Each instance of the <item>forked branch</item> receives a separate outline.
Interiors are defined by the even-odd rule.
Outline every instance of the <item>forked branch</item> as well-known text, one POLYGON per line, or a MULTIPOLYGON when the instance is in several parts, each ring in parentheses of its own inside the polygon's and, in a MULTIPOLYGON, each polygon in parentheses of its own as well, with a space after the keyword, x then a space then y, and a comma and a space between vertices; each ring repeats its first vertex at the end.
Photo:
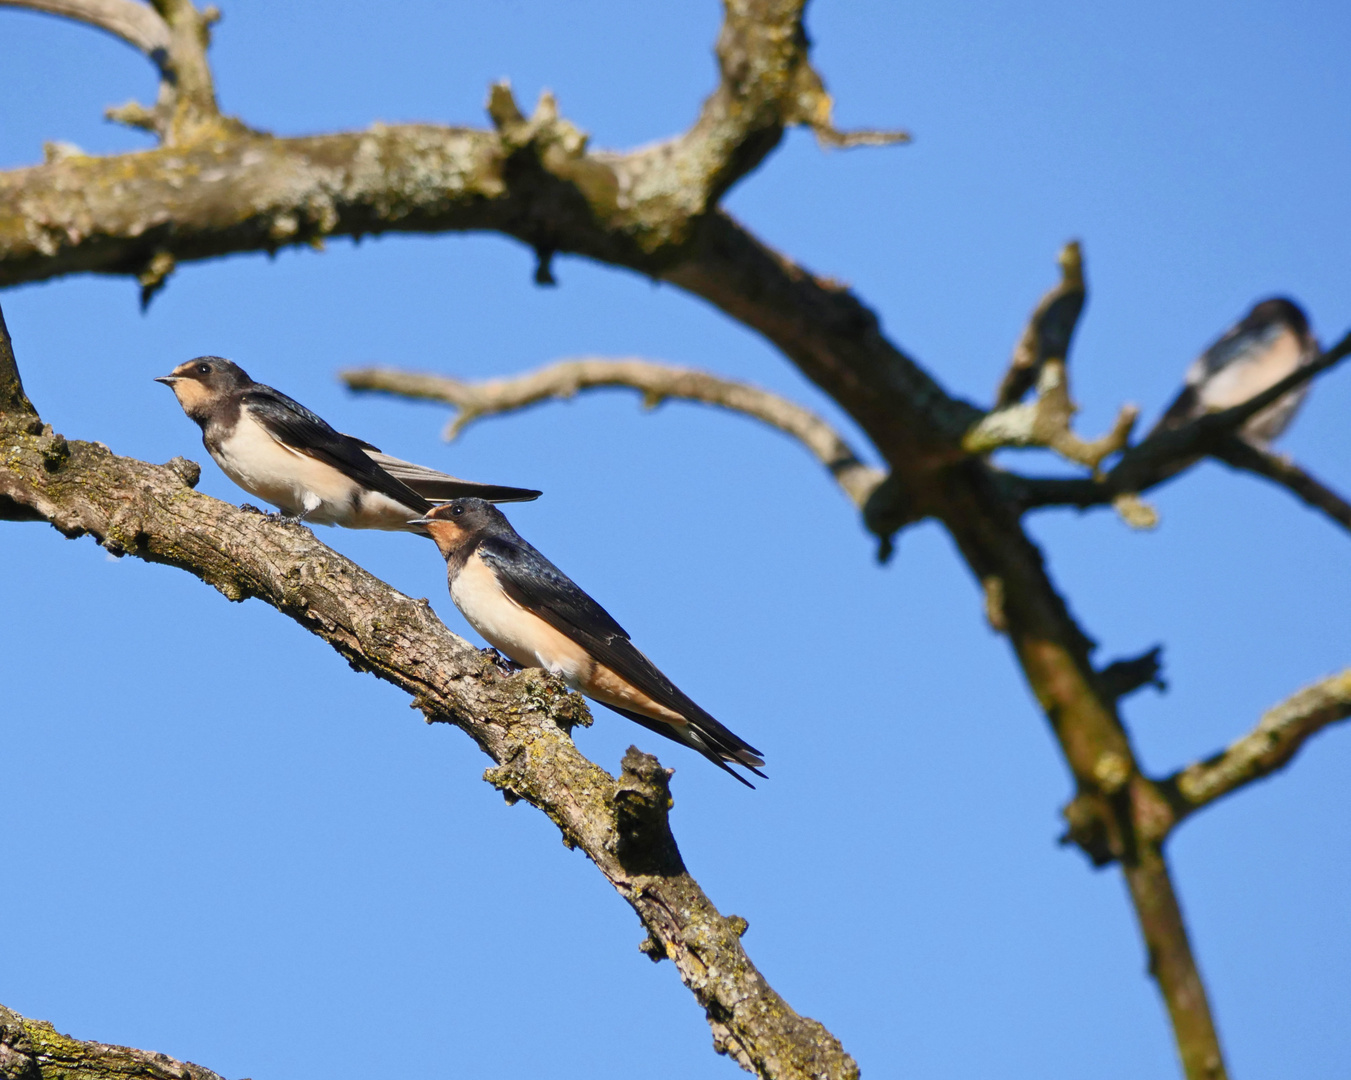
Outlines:
POLYGON ((106 111, 109 119, 152 132, 168 145, 181 146, 210 135, 244 135, 246 129, 236 121, 221 116, 216 101, 213 81, 206 55, 211 25, 221 17, 214 6, 199 11, 190 0, 153 0, 151 5, 132 0, 0 0, 0 5, 22 7, 84 22, 114 35, 141 51, 156 65, 160 76, 159 98, 152 109, 133 102, 106 111))
POLYGON ((1043 297, 1032 315, 998 389, 994 408, 963 437, 963 448, 973 454, 987 454, 1003 447, 1044 447, 1077 464, 1096 470, 1105 458, 1125 448, 1139 411, 1132 405, 1123 407, 1109 433, 1095 440, 1085 440, 1073 431, 1072 422, 1077 409, 1070 395, 1067 358, 1072 338, 1087 297, 1080 243, 1069 242, 1059 254, 1062 280, 1043 297), (1019 404, 1033 386, 1037 392, 1032 403, 1019 404))
POLYGON ((86 23, 110 33, 142 52, 159 66, 166 60, 171 37, 168 25, 152 7, 137 0, 0 0, 6 6, 21 7, 86 23))
POLYGON ((561 361, 516 377, 470 382, 445 376, 379 368, 343 371, 339 377, 353 390, 444 402, 458 410, 444 432, 448 441, 481 418, 509 413, 549 400, 568 400, 583 391, 604 388, 624 388, 638 391, 649 409, 669 399, 699 402, 752 417, 801 442, 830 473, 857 507, 861 508, 883 478, 882 472, 863 463, 841 435, 817 414, 767 390, 704 372, 640 359, 583 358, 561 361))

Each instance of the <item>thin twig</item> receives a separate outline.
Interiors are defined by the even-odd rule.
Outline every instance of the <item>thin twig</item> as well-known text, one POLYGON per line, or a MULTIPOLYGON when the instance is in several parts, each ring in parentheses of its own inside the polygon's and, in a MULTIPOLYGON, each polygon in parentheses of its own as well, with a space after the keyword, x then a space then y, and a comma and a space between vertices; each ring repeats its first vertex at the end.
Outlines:
POLYGON ((1351 531, 1351 503, 1286 457, 1266 451, 1236 436, 1232 436, 1211 451, 1213 457, 1230 467, 1261 476, 1285 488, 1308 505, 1322 512, 1344 529, 1351 531))
POLYGON ((1159 783, 1177 811, 1173 827, 1198 810, 1284 767, 1310 738, 1327 727, 1351 716, 1351 668, 1301 690, 1263 715, 1255 728, 1224 751, 1177 772, 1159 783))
POLYGON ((650 409, 669 399, 695 401, 750 416, 799 441, 823 464, 859 509, 882 480, 882 472, 863 463, 841 435, 817 414, 766 390, 696 370, 637 359, 584 358, 561 361, 513 378, 469 382, 445 376, 378 368, 343 371, 339 376, 350 389, 444 402, 459 410, 444 432, 452 440, 470 424, 482 418, 516 411, 545 401, 570 399, 582 391, 603 388, 624 388, 639 391, 650 409))

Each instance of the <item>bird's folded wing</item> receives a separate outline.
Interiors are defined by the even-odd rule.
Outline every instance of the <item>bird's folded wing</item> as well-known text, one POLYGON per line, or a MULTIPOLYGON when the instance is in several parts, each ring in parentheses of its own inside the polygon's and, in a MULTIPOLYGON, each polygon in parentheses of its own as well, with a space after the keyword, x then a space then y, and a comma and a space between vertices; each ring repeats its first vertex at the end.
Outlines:
POLYGON ((366 488, 381 493, 421 514, 431 509, 432 503, 378 465, 368 454, 376 449, 369 444, 336 431, 320 417, 285 395, 269 387, 249 391, 243 395, 242 404, 273 438, 290 449, 326 463, 366 488))
POLYGON ((462 497, 477 497, 493 502, 531 501, 543 494, 537 490, 469 481, 420 465, 402 460, 369 447, 365 453, 381 468, 425 498, 434 502, 445 501, 462 497))
POLYGON ((761 764, 759 751, 742 740, 683 693, 630 641, 628 635, 609 613, 536 550, 523 541, 510 541, 491 537, 480 542, 477 553, 492 570, 509 598, 588 650, 593 657, 657 703, 682 716, 731 750, 744 752, 761 764))

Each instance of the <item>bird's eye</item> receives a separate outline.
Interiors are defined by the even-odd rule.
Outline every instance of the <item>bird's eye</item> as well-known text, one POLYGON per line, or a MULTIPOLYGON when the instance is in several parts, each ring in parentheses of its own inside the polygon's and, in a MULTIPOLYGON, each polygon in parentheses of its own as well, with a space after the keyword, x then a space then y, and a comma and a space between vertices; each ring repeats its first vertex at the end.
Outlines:
POLYGON ((451 514, 454 516, 458 516, 462 514, 464 509, 463 506, 456 505, 451 507, 451 514))
POLYGON ((197 365, 197 373, 204 375, 209 375, 212 371, 212 366, 207 363, 201 363, 197 365))

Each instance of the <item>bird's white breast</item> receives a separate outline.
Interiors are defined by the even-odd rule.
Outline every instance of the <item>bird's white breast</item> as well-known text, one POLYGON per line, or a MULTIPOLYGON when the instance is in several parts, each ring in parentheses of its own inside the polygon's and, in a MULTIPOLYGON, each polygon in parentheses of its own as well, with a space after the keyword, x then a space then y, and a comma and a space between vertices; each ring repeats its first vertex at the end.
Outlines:
POLYGON ((1207 411, 1217 411, 1237 405, 1266 389, 1295 371, 1299 366, 1303 356, 1300 342, 1294 333, 1285 330, 1275 335, 1267 347, 1237 358, 1206 379, 1199 390, 1200 400, 1207 411))
POLYGON ((450 582, 451 597, 466 619, 485 640, 514 661, 528 667, 542 667, 579 689, 588 681, 594 662, 585 649, 537 616, 518 605, 506 595, 492 570, 474 554, 450 582))
MULTIPOLYGON (((1268 347, 1232 362, 1216 372, 1199 387, 1199 398, 1205 412, 1221 411, 1239 404, 1262 392, 1298 369, 1308 358, 1298 337, 1287 328, 1276 334, 1268 347)), ((1260 444, 1269 443, 1286 428, 1311 385, 1307 382, 1279 398, 1251 417, 1240 427, 1240 434, 1260 444)))
POLYGON ((401 529, 418 513, 382 494, 369 491, 335 467, 280 443, 244 408, 233 429, 225 438, 207 441, 208 450, 226 474, 243 489, 291 515, 303 514, 307 522, 362 528, 401 529))

